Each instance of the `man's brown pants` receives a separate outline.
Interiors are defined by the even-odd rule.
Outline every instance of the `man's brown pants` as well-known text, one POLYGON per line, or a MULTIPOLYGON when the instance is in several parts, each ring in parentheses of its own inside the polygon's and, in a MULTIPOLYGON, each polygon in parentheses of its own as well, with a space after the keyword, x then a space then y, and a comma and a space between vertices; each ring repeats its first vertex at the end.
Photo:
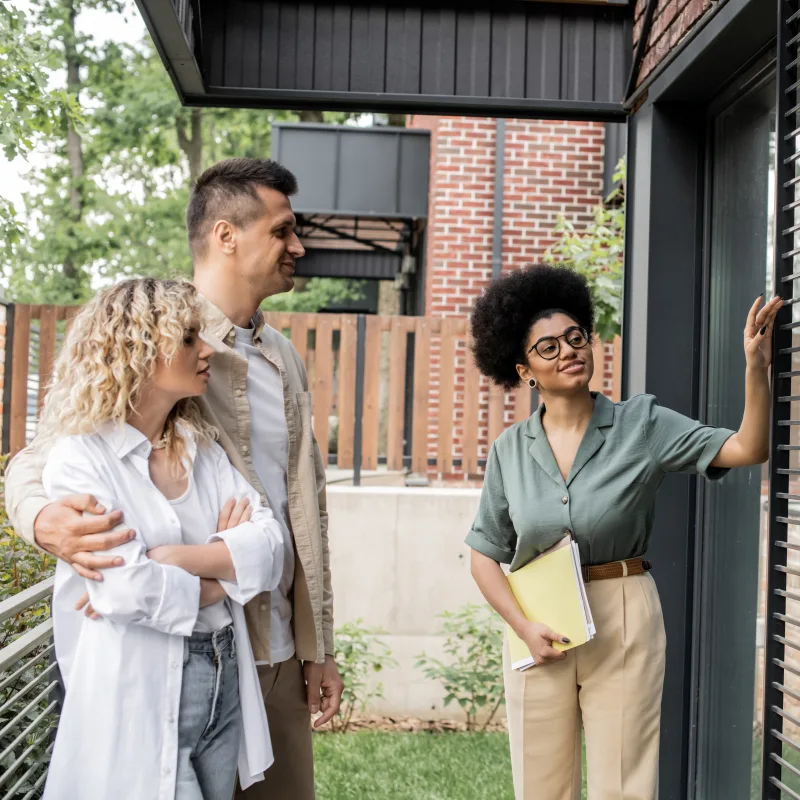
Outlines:
POLYGON ((244 791, 237 789, 235 800, 315 800, 314 768, 311 724, 302 665, 296 658, 273 666, 258 666, 258 672, 266 709, 275 762, 265 774, 265 780, 256 783, 244 791))

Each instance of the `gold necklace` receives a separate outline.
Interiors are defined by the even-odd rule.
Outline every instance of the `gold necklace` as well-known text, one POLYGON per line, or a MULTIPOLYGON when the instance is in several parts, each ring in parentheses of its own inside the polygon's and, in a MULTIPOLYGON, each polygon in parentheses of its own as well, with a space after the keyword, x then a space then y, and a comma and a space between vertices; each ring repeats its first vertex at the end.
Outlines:
POLYGON ((167 444, 167 437, 165 434, 159 441, 151 445, 152 450, 161 450, 166 448, 167 444))

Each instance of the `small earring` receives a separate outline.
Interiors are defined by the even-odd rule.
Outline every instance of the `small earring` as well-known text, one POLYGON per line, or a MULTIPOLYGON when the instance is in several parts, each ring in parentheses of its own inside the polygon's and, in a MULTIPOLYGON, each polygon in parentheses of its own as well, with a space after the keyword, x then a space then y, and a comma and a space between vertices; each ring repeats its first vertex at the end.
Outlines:
POLYGON ((528 381, 528 386, 532 389, 536 389, 537 387, 537 383, 536 379, 532 378, 528 381))

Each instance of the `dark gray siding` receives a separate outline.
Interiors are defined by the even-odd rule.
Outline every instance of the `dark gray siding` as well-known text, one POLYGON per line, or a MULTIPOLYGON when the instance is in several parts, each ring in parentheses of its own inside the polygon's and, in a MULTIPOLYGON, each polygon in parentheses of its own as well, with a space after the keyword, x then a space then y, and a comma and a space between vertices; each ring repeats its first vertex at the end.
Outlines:
POLYGON ((621 103, 631 60, 632 7, 510 1, 486 2, 373 3, 291 2, 276 0, 172 0, 179 5, 190 1, 199 12, 201 33, 195 49, 206 87, 201 97, 184 96, 189 103, 231 105, 273 105, 279 107, 313 107, 544 116, 617 118, 623 115, 621 103))

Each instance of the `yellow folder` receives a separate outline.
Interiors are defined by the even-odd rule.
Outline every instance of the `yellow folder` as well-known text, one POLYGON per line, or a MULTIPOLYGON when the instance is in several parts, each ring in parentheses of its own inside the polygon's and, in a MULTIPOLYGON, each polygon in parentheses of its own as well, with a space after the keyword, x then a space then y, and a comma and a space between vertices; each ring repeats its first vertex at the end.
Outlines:
MULTIPOLYGON (((545 624, 555 632, 570 639, 570 644, 554 643, 554 648, 562 651, 584 644, 594 636, 595 631, 583 581, 577 544, 569 537, 565 537, 560 542, 522 568, 508 575, 508 580, 513 593, 528 620, 545 624)), ((509 626, 508 635, 512 665, 516 669, 526 669, 534 664, 527 646, 509 626)))

